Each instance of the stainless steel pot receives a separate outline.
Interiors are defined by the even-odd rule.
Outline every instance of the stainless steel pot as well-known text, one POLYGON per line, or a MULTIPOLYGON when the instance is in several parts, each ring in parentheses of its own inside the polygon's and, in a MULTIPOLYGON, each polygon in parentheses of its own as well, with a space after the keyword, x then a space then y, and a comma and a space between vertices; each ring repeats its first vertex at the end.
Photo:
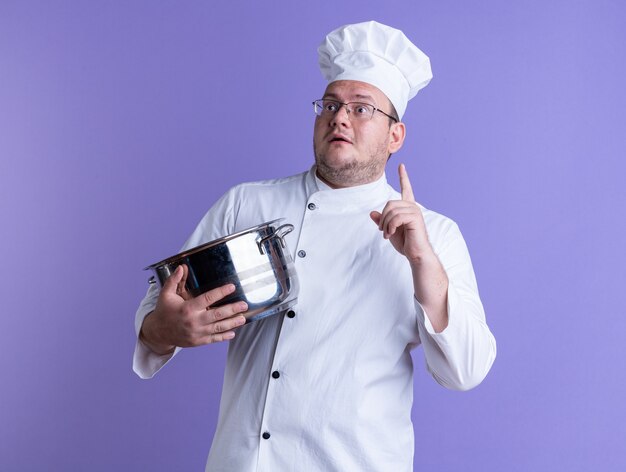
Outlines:
POLYGON ((286 246, 284 236, 293 230, 293 224, 276 225, 283 219, 277 219, 221 238, 191 249, 146 267, 154 271, 155 275, 150 279, 150 283, 159 282, 161 286, 179 265, 185 264, 189 268, 185 286, 186 291, 193 297, 228 283, 234 284, 236 288, 234 293, 211 306, 215 307, 238 301, 245 301, 249 308, 244 315, 249 323, 288 309, 296 303, 299 287, 293 260, 286 246))

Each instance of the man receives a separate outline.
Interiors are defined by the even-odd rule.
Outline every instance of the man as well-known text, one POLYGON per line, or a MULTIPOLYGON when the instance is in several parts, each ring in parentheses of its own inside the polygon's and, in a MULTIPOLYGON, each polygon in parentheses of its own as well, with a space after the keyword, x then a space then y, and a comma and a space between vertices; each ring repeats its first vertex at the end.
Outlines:
POLYGON ((330 33, 319 48, 321 70, 329 83, 322 99, 315 101, 314 151, 316 163, 309 172, 283 179, 239 185, 225 194, 209 211, 185 245, 185 249, 282 216, 297 229, 285 237, 293 254, 301 288, 297 305, 286 313, 244 325, 246 306, 242 301, 214 309, 208 307, 234 290, 228 285, 186 301, 175 291, 185 278, 180 268, 168 279, 160 293, 152 287, 137 312, 136 326, 139 337, 133 367, 142 378, 152 377, 180 348, 230 340, 218 425, 206 468, 211 471, 411 471, 414 443, 411 410, 413 394, 411 349, 422 343, 427 366, 435 380, 446 387, 461 390, 474 387, 484 379, 496 355, 495 341, 487 326, 467 248, 455 223, 416 204, 405 166, 399 166, 401 195, 386 183, 384 168, 390 156, 402 147, 406 130, 402 119, 408 100, 431 80, 429 59, 398 30, 373 22, 345 26, 330 33))

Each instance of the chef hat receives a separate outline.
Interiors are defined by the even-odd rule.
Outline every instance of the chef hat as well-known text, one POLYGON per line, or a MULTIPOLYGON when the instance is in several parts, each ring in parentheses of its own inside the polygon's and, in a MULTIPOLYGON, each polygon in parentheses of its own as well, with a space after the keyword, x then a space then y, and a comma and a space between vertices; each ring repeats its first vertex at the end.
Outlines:
POLYGON ((374 21, 342 26, 328 34, 318 49, 319 63, 322 74, 329 83, 340 80, 353 80, 365 82, 378 88, 389 98, 401 119, 406 109, 408 100, 414 97, 420 89, 426 86, 432 77, 429 58, 408 39, 401 31, 374 21))

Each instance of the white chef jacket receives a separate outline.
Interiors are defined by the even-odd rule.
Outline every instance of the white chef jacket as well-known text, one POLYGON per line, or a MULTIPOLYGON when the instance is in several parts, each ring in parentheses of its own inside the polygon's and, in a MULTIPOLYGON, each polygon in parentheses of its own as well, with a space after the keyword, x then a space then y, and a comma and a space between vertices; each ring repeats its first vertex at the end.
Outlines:
MULTIPOLYGON (((280 217, 296 227, 285 239, 294 259, 300 286, 299 298, 291 313, 272 316, 239 328, 229 346, 218 424, 206 467, 210 472, 411 471, 414 445, 411 411, 413 392, 411 349, 422 343, 428 369, 436 381, 448 388, 462 390, 474 387, 484 379, 496 356, 496 343, 487 325, 467 247, 455 222, 423 207, 422 210, 430 241, 449 278, 448 301, 449 324, 442 333, 436 333, 415 297, 410 267, 406 258, 396 251, 369 217, 370 210, 381 210, 388 201, 402 198, 386 181, 385 176, 370 184, 342 189, 331 189, 316 177, 314 166, 309 172, 283 179, 238 185, 226 193, 206 214, 183 248, 189 248, 280 217)), ((134 356, 134 369, 141 378, 151 378, 171 357, 156 355, 138 340, 134 356)), ((135 315, 137 334, 146 315, 154 308, 159 289, 152 286, 135 315)))

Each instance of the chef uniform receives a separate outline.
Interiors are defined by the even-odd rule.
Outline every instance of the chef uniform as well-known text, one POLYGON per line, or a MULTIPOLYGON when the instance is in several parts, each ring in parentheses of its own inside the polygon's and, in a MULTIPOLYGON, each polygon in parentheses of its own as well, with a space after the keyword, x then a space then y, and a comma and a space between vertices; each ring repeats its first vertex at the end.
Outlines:
MULTIPOLYGON (((412 471, 414 441, 411 411, 413 392, 411 349, 422 344, 427 368, 437 382, 448 388, 466 390, 480 383, 491 367, 496 353, 495 341, 486 324, 468 251, 457 225, 450 219, 421 207, 429 240, 449 279, 448 298, 448 326, 437 334, 415 296, 409 263, 380 233, 368 214, 373 210, 381 211, 388 201, 402 198, 387 182, 385 176, 369 184, 332 190, 316 176, 315 166, 307 172, 289 178, 237 185, 225 194, 207 213, 182 249, 187 249, 279 217, 296 227, 285 237, 301 284, 297 304, 286 312, 240 327, 229 346, 217 429, 207 463, 206 471, 265 471, 269 472, 306 471, 412 471)), ((423 55, 400 31, 372 22, 344 27, 330 34, 320 48, 321 63, 334 64, 332 55, 340 48, 344 68, 349 62, 349 49, 363 55, 363 41, 379 35, 385 38, 386 51, 396 48, 406 61, 407 49, 424 63, 423 55)), ((152 377, 172 356, 159 356, 138 340, 134 358, 134 370, 143 378, 152 377)), ((159 289, 151 286, 136 315, 137 334, 145 317, 155 306, 159 289)), ((401 117, 406 105, 406 92, 403 102, 393 103, 401 117)), ((422 83, 430 78, 417 74, 422 83)))

